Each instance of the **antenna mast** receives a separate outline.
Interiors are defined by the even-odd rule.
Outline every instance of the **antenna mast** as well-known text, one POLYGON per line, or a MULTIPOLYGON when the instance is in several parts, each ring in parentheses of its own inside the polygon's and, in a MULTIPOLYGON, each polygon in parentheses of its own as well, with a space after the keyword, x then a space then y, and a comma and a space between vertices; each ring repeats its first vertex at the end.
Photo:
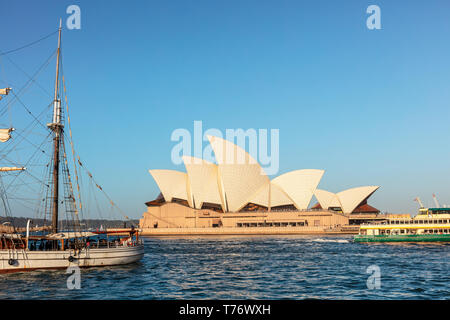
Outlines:
POLYGON ((60 137, 63 130, 63 125, 61 122, 61 101, 58 97, 59 81, 59 68, 60 56, 61 38, 62 20, 60 19, 59 31, 58 36, 58 42, 56 66, 56 78, 55 82, 53 117, 53 122, 47 125, 54 133, 53 142, 53 167, 52 182, 53 180, 52 188, 53 186, 52 195, 52 232, 57 234, 58 230, 59 197, 59 183, 60 155, 60 137))

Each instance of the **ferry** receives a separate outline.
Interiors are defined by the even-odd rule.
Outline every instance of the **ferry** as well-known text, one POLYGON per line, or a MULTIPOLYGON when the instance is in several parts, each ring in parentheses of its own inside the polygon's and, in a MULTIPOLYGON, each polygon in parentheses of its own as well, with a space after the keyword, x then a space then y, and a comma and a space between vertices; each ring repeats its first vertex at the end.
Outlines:
POLYGON ((360 226, 359 234, 353 237, 355 242, 450 242, 450 208, 421 208, 416 216, 412 218, 392 218, 382 222, 366 224, 360 226))

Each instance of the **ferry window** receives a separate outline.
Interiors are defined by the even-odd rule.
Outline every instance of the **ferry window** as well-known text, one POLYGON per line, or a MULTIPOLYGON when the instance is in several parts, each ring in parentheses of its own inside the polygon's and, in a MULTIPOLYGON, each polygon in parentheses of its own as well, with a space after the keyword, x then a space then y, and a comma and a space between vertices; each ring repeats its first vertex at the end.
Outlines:
POLYGON ((423 224, 423 220, 419 220, 419 224, 423 224))
POLYGON ((429 222, 429 220, 424 220, 424 224, 428 224, 429 222))
POLYGON ((440 220, 437 222, 442 223, 443 223, 443 220, 440 220))

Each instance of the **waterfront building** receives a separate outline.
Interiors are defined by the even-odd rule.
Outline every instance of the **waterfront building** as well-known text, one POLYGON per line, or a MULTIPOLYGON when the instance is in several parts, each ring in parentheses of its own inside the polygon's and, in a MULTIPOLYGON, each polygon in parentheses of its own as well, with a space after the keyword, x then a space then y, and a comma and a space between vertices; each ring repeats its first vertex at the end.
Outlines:
POLYGON ((201 159, 183 156, 186 172, 171 170, 149 170, 161 192, 155 200, 147 202, 147 210, 140 221, 140 227, 144 235, 181 234, 243 234, 254 233, 258 234, 325 233, 358 232, 358 225, 352 225, 352 220, 359 219, 354 217, 369 214, 370 219, 385 219, 379 216, 379 211, 367 204, 367 200, 380 187, 376 186, 366 186, 349 189, 335 194, 318 188, 325 170, 311 169, 304 169, 287 172, 271 180, 256 160, 248 153, 237 145, 218 137, 208 136, 209 141, 214 152, 217 164, 201 159), (309 207, 314 196, 318 201, 317 205, 309 207))

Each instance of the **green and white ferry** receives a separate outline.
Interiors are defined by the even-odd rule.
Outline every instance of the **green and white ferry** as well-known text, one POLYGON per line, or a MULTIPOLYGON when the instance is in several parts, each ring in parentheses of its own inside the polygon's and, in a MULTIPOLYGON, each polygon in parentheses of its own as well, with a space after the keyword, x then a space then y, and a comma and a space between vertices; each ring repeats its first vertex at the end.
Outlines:
POLYGON ((390 218, 380 223, 365 224, 360 226, 359 234, 354 237, 354 242, 450 242, 450 208, 421 208, 418 215, 412 218, 390 218))

